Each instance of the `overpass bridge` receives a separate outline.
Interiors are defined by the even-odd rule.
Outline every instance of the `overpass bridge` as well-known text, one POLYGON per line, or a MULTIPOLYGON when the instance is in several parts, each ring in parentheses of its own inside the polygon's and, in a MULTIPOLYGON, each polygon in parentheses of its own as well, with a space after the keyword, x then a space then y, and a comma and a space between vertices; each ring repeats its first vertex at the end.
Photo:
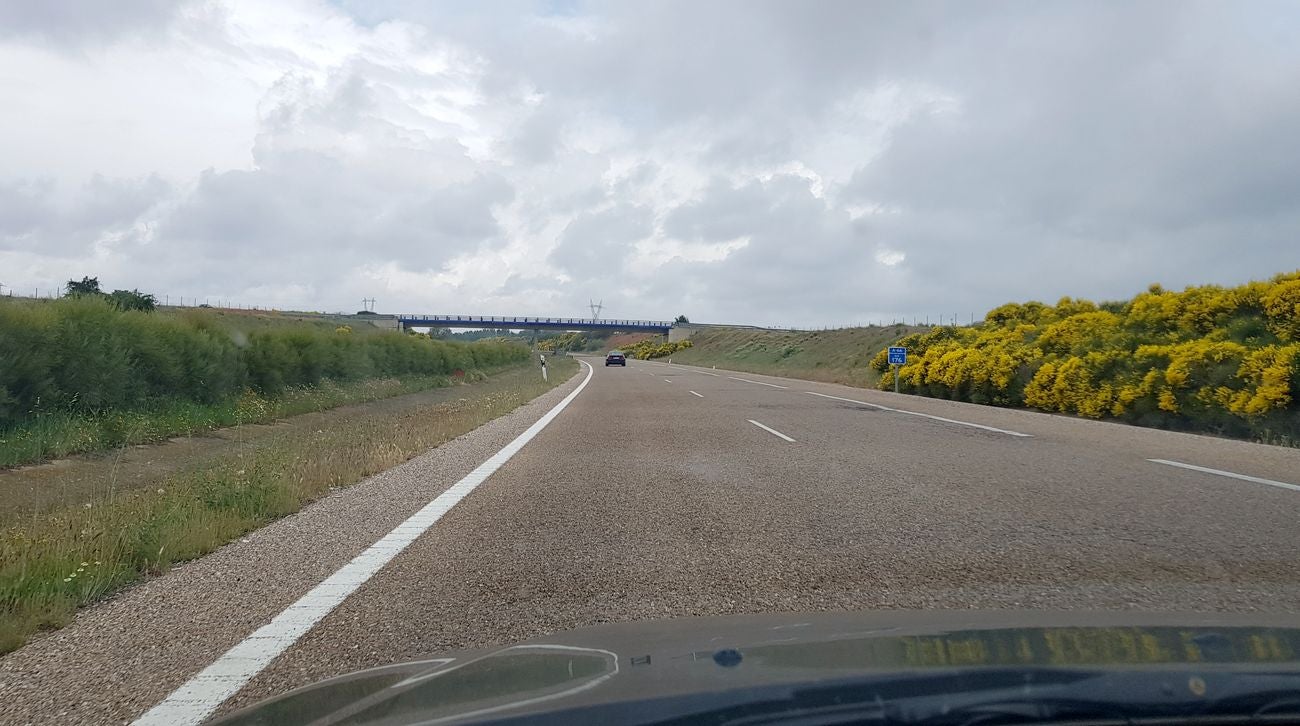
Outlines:
POLYGON ((508 316, 444 315, 400 314, 395 317, 400 328, 425 327, 504 329, 533 330, 648 332, 658 334, 668 334, 673 326, 672 321, 661 321, 617 319, 550 318, 542 317, 508 316))

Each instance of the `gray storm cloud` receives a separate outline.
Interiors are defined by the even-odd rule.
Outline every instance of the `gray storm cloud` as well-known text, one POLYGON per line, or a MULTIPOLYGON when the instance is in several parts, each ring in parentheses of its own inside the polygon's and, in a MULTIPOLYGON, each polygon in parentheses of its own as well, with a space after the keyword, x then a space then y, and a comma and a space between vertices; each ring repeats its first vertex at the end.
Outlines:
MULTIPOLYGON (((85 136, 67 132, 41 165, 30 148, 7 150, 22 163, 0 170, 0 260, 6 278, 49 286, 61 276, 114 274, 114 285, 182 289, 259 303, 346 310, 365 294, 394 309, 479 310, 486 313, 580 314, 588 297, 612 298, 618 315, 814 325, 928 314, 979 313, 1010 299, 1127 296, 1149 284, 1234 283, 1300 267, 1300 144, 1300 11, 1287 3, 817 3, 744 2, 572 4, 491 3, 455 8, 408 2, 258 4, 230 1, 204 5, 114 4, 117 14, 79 16, 68 2, 0 10, 0 62, 12 57, 65 92, 30 104, 75 130, 72 115, 85 115, 85 136), (77 99, 116 63, 192 62, 192 88, 165 74, 128 81, 133 104, 88 108, 77 99), (231 117, 175 126, 177 137, 132 132, 210 90, 230 94, 231 117), (102 154, 106 137, 144 156, 169 142, 185 150, 188 170, 172 166, 142 175, 102 154), (73 162, 81 146, 105 162, 87 179, 73 162), (210 161, 191 161, 207 140, 213 145, 210 161), (126 27, 153 28, 147 42, 126 27)), ((0 116, 0 135, 28 138, 41 117, 0 116)))

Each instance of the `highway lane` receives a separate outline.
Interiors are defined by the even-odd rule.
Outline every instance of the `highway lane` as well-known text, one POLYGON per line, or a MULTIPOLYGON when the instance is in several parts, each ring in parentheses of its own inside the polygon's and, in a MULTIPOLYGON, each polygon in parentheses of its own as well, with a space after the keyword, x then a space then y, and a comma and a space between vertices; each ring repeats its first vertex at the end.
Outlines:
POLYGON ((635 362, 627 368, 603 368, 597 359, 592 383, 569 409, 504 467, 225 705, 226 710, 334 673, 441 652, 497 644, 596 623, 722 613, 880 608, 1010 608, 1300 612, 1300 535, 1293 526, 1300 511, 1300 493, 1151 463, 1149 456, 1183 457, 1294 480, 1300 452, 928 400, 766 377, 635 362), (875 402, 891 411, 838 399, 875 402))
POLYGON ((1079 446, 1106 450, 1118 455, 1177 458, 1211 468, 1237 467, 1255 472, 1256 476, 1294 483, 1300 476, 1300 456, 1295 449, 1260 445, 1242 441, 1129 426, 1125 424, 1067 417, 1026 410, 998 408, 839 385, 788 379, 748 373, 738 373, 656 362, 639 362, 640 365, 705 377, 735 377, 753 381, 786 385, 803 393, 827 395, 1025 433, 1040 437, 1066 441, 1079 446))
MULTIPOLYGON (((1299 492, 1148 461, 1178 461, 1280 482, 1300 483, 1300 451, 771 377, 642 362, 607 370, 596 360, 590 383, 545 429, 224 704, 222 711, 341 672, 453 650, 502 643, 601 622, 746 612, 898 608, 1025 608, 1059 610, 1256 611, 1300 615, 1299 492)), ((0 722, 96 723, 129 720, 143 713, 509 442, 578 385, 575 379, 538 403, 362 484, 346 489, 221 551, 84 612, 72 626, 0 660, 0 722)))

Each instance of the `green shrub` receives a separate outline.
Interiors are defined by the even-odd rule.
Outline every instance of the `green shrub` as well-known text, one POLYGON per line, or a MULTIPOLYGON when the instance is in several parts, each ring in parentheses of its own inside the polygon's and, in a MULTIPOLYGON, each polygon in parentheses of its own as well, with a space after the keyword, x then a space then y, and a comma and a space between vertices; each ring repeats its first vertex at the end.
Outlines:
MULTIPOLYGON (((1300 435, 1300 322, 1300 271, 1228 289, 1215 286, 1190 287, 1179 293, 1154 284, 1128 302, 1093 304, 1065 297, 1054 307, 1035 302, 1006 304, 991 311, 979 327, 939 329, 906 337, 896 343, 909 349, 908 363, 897 371, 899 386, 910 393, 981 403, 1031 407, 1094 418, 1111 417, 1142 424, 1289 441, 1300 435)), ((882 374, 878 386, 887 389, 895 384, 885 349, 879 351, 870 365, 882 374)))
POLYGON ((341 334, 327 327, 297 326, 270 327, 244 334, 216 323, 211 313, 187 313, 175 316, 121 309, 104 295, 70 296, 50 303, 0 302, 0 431, 37 416, 56 413, 91 415, 140 408, 160 399, 212 403, 236 397, 247 387, 265 396, 276 396, 286 389, 314 385, 325 380, 348 381, 380 377, 445 375, 527 360, 529 351, 522 345, 492 341, 465 344, 382 331, 364 335, 341 334))
POLYGON ((640 360, 665 357, 679 351, 692 347, 691 340, 686 340, 675 342, 664 342, 654 339, 647 339, 628 347, 624 351, 627 355, 640 360))

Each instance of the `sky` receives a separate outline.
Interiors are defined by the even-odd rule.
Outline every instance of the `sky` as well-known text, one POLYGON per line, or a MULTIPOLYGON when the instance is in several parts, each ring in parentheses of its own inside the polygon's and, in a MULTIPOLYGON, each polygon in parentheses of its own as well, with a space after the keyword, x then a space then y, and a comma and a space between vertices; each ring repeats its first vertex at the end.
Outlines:
POLYGON ((300 310, 355 311, 370 297, 380 313, 586 316, 590 300, 604 302, 602 316, 808 327, 975 316, 1009 300, 1124 299, 1150 285, 1236 284, 1300 267, 1300 7, 1288 2, 772 2, 763 0, 619 2, 428 2, 424 0, 0 1, 0 291, 46 295, 70 279, 96 275, 106 289, 140 289, 159 297, 300 310))

